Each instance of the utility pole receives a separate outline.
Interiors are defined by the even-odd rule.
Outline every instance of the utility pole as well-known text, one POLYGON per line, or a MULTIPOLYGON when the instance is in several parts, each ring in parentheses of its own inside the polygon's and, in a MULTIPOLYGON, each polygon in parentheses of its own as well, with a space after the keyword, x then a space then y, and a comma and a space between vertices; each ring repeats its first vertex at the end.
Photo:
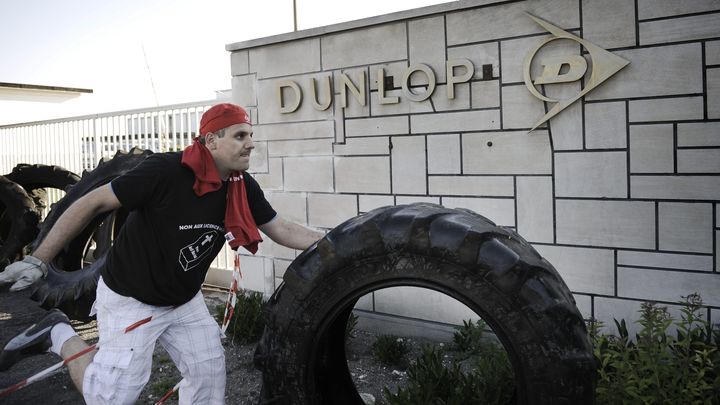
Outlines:
POLYGON ((296 1, 298 0, 293 0, 293 11, 294 27, 294 31, 297 31, 297 10, 296 1))

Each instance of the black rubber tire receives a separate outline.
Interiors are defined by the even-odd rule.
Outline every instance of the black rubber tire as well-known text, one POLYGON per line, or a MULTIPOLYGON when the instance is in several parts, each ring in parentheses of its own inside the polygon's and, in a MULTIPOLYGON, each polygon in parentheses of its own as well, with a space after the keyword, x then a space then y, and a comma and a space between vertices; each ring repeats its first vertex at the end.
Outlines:
POLYGON ((42 211, 47 205, 47 194, 44 189, 49 188, 59 189, 64 191, 67 187, 73 185, 79 181, 80 177, 76 174, 62 167, 53 165, 29 164, 18 164, 6 177, 23 187, 28 194, 33 200, 38 211, 42 211))
POLYGON ((39 215, 35 211, 34 203, 22 187, 3 176, 0 176, 0 271, 3 271, 8 264, 22 257, 24 248, 34 239, 38 232, 39 215))
MULTIPOLYGON (((86 320, 95 297, 95 291, 107 250, 111 245, 111 241, 106 240, 112 233, 105 232, 99 237, 95 235, 102 223, 114 222, 105 228, 119 228, 121 224, 115 224, 116 211, 97 216, 77 237, 67 243, 63 250, 48 265, 49 270, 47 278, 36 283, 31 297, 46 309, 59 308, 72 319, 86 320), (96 241, 95 261, 90 262, 86 261, 87 248, 95 237, 96 241)), ((128 152, 119 151, 112 159, 102 160, 94 170, 83 173, 82 178, 74 185, 67 188, 65 196, 53 206, 47 217, 40 227, 40 233, 32 245, 36 246, 42 241, 61 215, 77 200, 91 191, 108 183, 136 166, 152 153, 151 151, 134 148, 128 152)))
POLYGON ((495 332, 510 357, 516 378, 516 398, 518 404, 592 404, 595 378, 595 363, 585 324, 571 293, 555 269, 514 231, 497 226, 489 220, 471 211, 421 203, 377 209, 341 224, 295 259, 286 271, 283 282, 265 306, 266 327, 255 354, 255 364, 263 373, 262 404, 362 404, 348 370, 344 349, 344 332, 349 314, 359 298, 372 291, 393 286, 415 286, 436 290, 460 301, 481 316, 495 332))

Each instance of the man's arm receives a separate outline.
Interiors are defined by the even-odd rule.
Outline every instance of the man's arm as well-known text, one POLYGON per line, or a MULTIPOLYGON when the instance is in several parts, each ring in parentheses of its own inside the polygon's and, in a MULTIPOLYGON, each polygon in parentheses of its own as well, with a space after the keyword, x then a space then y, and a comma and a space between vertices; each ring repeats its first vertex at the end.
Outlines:
POLYGON ((322 232, 314 230, 287 220, 279 216, 267 223, 259 226, 260 230, 274 241, 279 244, 290 248, 303 250, 307 248, 325 235, 322 232))
POLYGON ((65 211, 50 230, 43 241, 35 250, 32 255, 46 263, 54 258, 67 242, 71 240, 81 232, 93 218, 102 213, 120 208, 121 204, 113 192, 109 184, 107 184, 92 191, 80 198, 65 211))

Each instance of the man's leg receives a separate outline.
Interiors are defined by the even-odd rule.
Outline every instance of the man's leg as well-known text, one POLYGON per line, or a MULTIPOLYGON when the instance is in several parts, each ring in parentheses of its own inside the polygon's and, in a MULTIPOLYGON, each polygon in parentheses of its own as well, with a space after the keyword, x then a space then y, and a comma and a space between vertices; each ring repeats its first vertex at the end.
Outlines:
MULTIPOLYGON (((81 393, 83 392, 83 382, 85 371, 88 366, 92 361, 97 351, 93 350, 67 364, 70 376, 77 390, 81 393)), ((79 336, 74 336, 67 340, 62 346, 60 354, 63 359, 66 359, 84 350, 89 347, 79 336)))
POLYGON ((160 342, 165 348, 175 363, 185 380, 180 388, 179 397, 179 404, 208 404, 213 405, 224 404, 226 375, 224 351, 220 339, 220 330, 216 321, 209 313, 201 293, 198 293, 191 301, 175 309, 172 315, 173 322, 159 338, 160 342))

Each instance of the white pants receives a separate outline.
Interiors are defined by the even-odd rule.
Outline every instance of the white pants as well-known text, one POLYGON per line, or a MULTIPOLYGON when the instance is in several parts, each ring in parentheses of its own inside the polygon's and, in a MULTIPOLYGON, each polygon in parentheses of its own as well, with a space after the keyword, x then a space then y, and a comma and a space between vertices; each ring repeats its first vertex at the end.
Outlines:
POLYGON ((224 353, 220 340, 221 332, 217 323, 210 314, 200 292, 189 302, 178 307, 158 307, 144 304, 132 298, 119 295, 108 288, 101 278, 98 284, 96 301, 94 307, 97 312, 99 336, 99 348, 92 362, 85 371, 83 383, 83 394, 87 404, 134 404, 151 374, 152 357, 156 340, 160 341, 185 379, 179 390, 179 404, 224 404, 226 375, 224 353), (131 324, 153 315, 152 321, 126 333, 122 332, 131 324))

